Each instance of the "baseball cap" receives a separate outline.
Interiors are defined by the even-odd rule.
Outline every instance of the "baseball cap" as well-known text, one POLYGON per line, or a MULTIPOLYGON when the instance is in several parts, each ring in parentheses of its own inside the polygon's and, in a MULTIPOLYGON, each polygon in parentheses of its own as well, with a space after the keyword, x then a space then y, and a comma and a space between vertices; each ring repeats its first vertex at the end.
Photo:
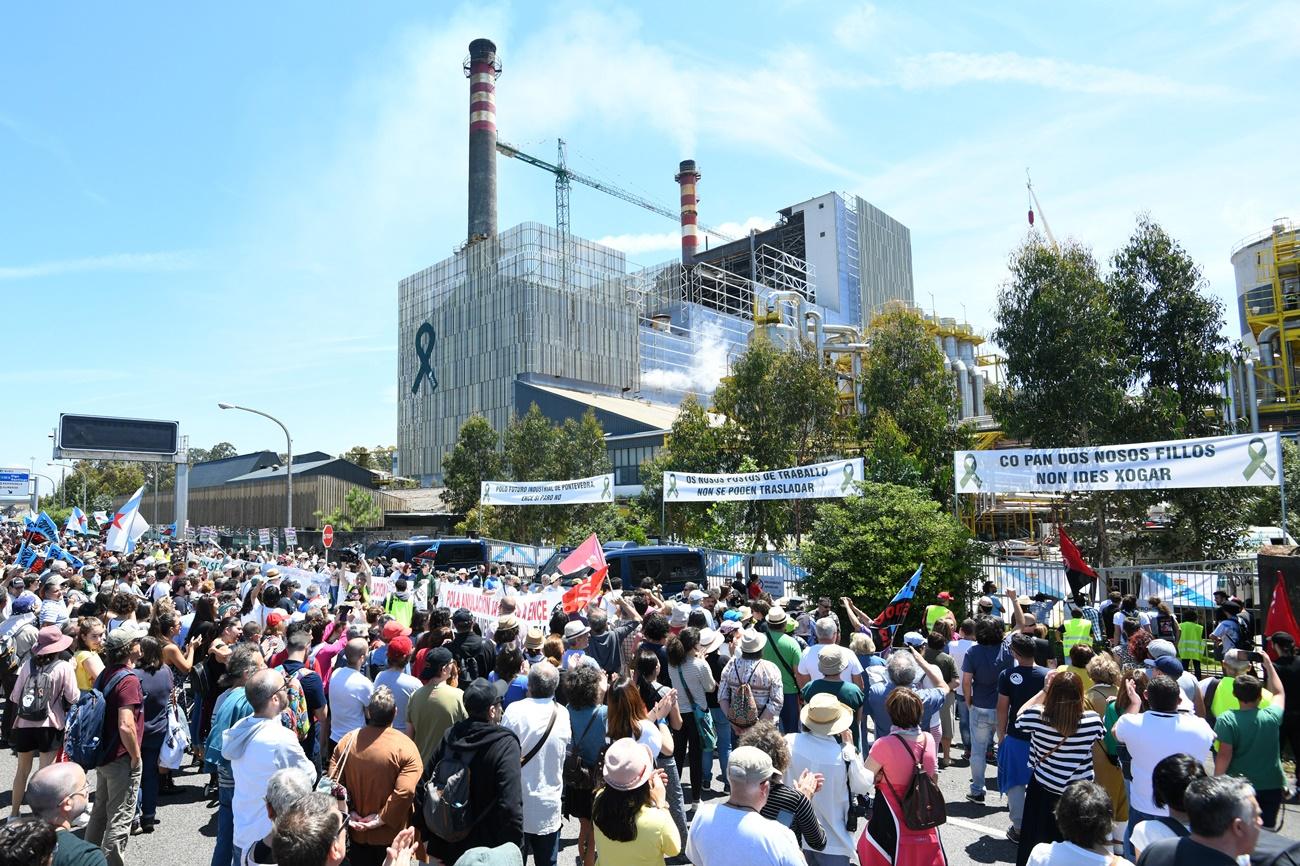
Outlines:
POLYGON ((948 601, 952 600, 952 594, 946 591, 942 591, 937 594, 937 598, 941 600, 948 601))
POLYGON ((730 781, 746 784, 755 784, 770 779, 774 771, 772 760, 766 753, 752 746, 742 746, 732 751, 728 761, 727 774, 730 781))
POLYGON ((688 596, 688 600, 693 603, 701 602, 704 598, 705 594, 700 590, 696 589, 691 591, 688 596))
POLYGON ((381 637, 384 642, 390 642, 395 638, 401 636, 409 636, 412 630, 404 626, 398 620, 391 620, 382 627, 381 637))
POLYGON ((286 615, 281 612, 275 611, 268 614, 267 619, 267 625, 270 627, 274 627, 278 626, 284 622, 286 615))
POLYGON ((452 653, 446 647, 437 647, 429 650, 426 656, 426 672, 430 673, 434 673, 439 671, 446 667, 453 659, 452 653))
POLYGON ((459 608, 452 614, 452 622, 457 625, 468 624, 472 624, 474 620, 472 613, 467 608, 459 608))
POLYGON ((11 609, 13 614, 29 613, 33 611, 35 606, 35 598, 30 595, 21 595, 14 599, 11 609))
POLYGON ((502 700, 493 685, 485 679, 478 677, 465 688, 463 695, 463 702, 467 713, 474 715, 480 715, 485 713, 502 700))
POLYGON ((1184 672, 1184 668, 1182 664, 1176 657, 1170 656, 1162 656, 1155 659, 1154 666, 1157 670, 1175 680, 1179 679, 1184 672))
POLYGON ((391 639, 388 643, 388 657, 391 661, 394 658, 405 658, 410 656, 413 646, 409 637, 400 635, 391 639))
POLYGON ((128 622, 110 631, 105 641, 105 647, 109 649, 120 649, 128 646, 133 642, 141 639, 148 635, 148 629, 143 624, 128 622))
POLYGON ((1157 639, 1152 641, 1148 644, 1147 651, 1151 659, 1157 659, 1161 657, 1177 657, 1177 650, 1172 642, 1164 639, 1157 639))
POLYGON ((926 638, 917 631, 910 631, 904 634, 904 643, 910 646, 922 647, 926 645, 926 638))

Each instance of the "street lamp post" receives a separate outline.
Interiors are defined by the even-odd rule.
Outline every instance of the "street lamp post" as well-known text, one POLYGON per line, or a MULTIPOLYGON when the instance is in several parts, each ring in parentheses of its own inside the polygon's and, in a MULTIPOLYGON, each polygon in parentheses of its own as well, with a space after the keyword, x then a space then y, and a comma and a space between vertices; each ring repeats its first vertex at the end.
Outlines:
POLYGON ((291 438, 286 426, 276 418, 267 413, 246 407, 225 403, 218 403, 219 408, 223 410, 234 409, 245 411, 265 417, 280 426, 286 436, 287 450, 286 482, 287 500, 287 510, 286 527, 293 527, 292 459, 293 459, 291 438))
POLYGON ((47 466, 60 468, 61 472, 59 486, 59 506, 61 509, 64 505, 66 478, 66 467, 63 463, 47 462, 47 466))
POLYGON ((44 479, 50 483, 52 488, 51 495, 53 495, 53 489, 55 486, 55 482, 52 477, 43 474, 32 472, 33 482, 33 489, 34 491, 32 513, 39 512, 39 483, 34 479, 44 479))

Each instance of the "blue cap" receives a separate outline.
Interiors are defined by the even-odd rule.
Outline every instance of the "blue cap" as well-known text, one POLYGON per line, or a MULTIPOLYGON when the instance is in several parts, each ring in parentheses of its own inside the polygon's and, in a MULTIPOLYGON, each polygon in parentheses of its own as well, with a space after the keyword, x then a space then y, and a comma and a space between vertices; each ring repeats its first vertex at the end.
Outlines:
POLYGON ((14 614, 30 613, 34 610, 35 604, 35 599, 33 596, 24 594, 14 599, 11 609, 14 614))

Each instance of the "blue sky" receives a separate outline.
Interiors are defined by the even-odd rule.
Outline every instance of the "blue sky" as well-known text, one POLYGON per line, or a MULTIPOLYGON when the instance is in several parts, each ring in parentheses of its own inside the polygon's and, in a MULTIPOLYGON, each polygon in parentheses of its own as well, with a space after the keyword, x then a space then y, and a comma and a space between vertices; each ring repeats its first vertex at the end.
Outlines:
MULTIPOLYGON (((497 86, 501 138, 545 157, 563 135, 574 167, 671 206, 677 161, 695 157, 702 170, 700 220, 715 225, 770 221, 777 209, 833 189, 861 194, 912 229, 917 301, 986 328, 1008 253, 1025 233, 1027 165, 1054 233, 1090 244, 1104 258, 1127 237, 1137 213, 1148 210, 1201 262, 1213 293, 1234 298, 1228 255, 1236 241, 1284 215, 1300 218, 1300 119, 1293 107, 1300 62, 1300 3, 1088 4, 1051 8, 996 3, 927 13, 906 5, 785 1, 753 4, 607 3, 162 4, 34 4, 6 9, 0 31, 0 281, 7 360, 0 378, 12 395, 0 420, 0 466, 49 461, 49 433, 61 411, 176 419, 196 446, 228 439, 242 450, 281 447, 279 428, 255 416, 217 410, 219 399, 268 410, 288 423, 300 452, 396 442, 396 284, 400 278, 447 256, 464 235, 467 86, 460 67, 470 38, 495 39, 506 69, 497 86)), ((585 237, 612 239, 645 265, 675 256, 675 224, 578 185, 572 197, 573 231, 585 237)), ((554 220, 552 177, 526 165, 500 162, 500 225, 554 220)))

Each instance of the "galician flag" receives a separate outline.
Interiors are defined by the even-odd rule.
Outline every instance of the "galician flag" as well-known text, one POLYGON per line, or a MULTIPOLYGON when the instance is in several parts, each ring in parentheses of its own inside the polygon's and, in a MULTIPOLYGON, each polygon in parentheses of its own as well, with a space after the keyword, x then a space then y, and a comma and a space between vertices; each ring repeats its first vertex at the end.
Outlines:
POLYGON ((84 511, 78 507, 74 507, 65 525, 65 531, 83 535, 88 534, 88 521, 84 511))
POLYGON ((133 553, 137 541, 150 527, 139 512, 144 486, 142 485, 113 517, 109 525, 106 545, 108 550, 121 553, 133 553))

